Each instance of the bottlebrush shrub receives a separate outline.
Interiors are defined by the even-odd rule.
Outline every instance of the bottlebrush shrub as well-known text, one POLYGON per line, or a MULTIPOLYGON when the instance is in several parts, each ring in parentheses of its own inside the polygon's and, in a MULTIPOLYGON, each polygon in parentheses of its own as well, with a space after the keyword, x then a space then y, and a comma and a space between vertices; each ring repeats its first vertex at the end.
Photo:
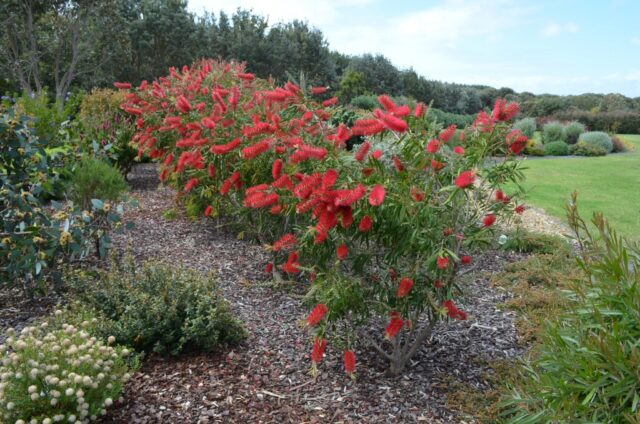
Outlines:
POLYGON ((104 256, 109 245, 109 230, 120 225, 122 209, 96 199, 84 210, 65 203, 57 202, 45 203, 49 191, 58 181, 54 169, 60 164, 55 161, 49 161, 40 139, 31 135, 25 120, 18 121, 10 111, 0 116, 0 281, 9 285, 21 285, 28 293, 43 288, 43 284, 56 275, 55 270, 62 263, 85 258, 95 245, 96 252, 104 256))
MULTIPOLYGON (((265 269, 275 275, 308 276, 313 282, 307 298, 316 305, 307 321, 314 334, 312 361, 320 362, 329 336, 352 352, 366 324, 383 318, 378 337, 365 338, 390 362, 390 372, 399 373, 440 319, 464 319, 467 314, 453 303, 459 291, 454 277, 462 267, 459 251, 488 241, 495 221, 505 221, 518 205, 498 189, 499 184, 520 179, 522 175, 512 156, 521 152, 528 140, 518 131, 510 131, 509 123, 519 111, 518 105, 500 99, 491 113, 481 111, 455 151, 448 144, 457 131, 454 124, 442 130, 425 116, 426 106, 420 103, 415 109, 395 104, 388 96, 379 96, 380 107, 351 127, 330 125, 336 100, 315 101, 314 92, 290 84, 277 88, 244 73, 242 64, 204 61, 178 71, 173 68, 167 77, 133 90, 122 108, 139 117, 139 128, 134 138, 142 152, 147 152, 162 163, 161 179, 175 185, 183 196, 196 197, 206 204, 205 217, 225 208, 238 222, 253 226, 275 255, 265 269), (344 148, 345 141, 357 134, 368 140, 349 153, 344 148), (489 154, 502 156, 489 168, 483 168, 489 154), (383 142, 394 146, 385 153, 377 147, 383 142)), ((351 373, 356 363, 349 352, 347 368, 351 373)))
POLYGON ((72 272, 67 279, 67 284, 73 291, 78 302, 75 306, 78 315, 84 316, 87 311, 100 319, 94 332, 101 337, 115 336, 119 343, 132 347, 141 352, 167 352, 177 354, 187 347, 210 352, 222 345, 241 341, 246 333, 241 324, 233 318, 227 303, 219 292, 217 282, 214 278, 155 263, 148 263, 137 269, 132 257, 121 263, 112 263, 111 270, 92 276, 83 271, 72 272))
MULTIPOLYGON (((18 335, 12 330, 7 331, 6 344, 0 346, 0 417, 7 423, 21 423, 87 422, 97 420, 121 396, 123 385, 130 377, 129 366, 137 367, 136 359, 128 358, 130 352, 125 348, 111 346, 107 340, 100 340, 89 333, 92 322, 86 321, 78 327, 63 322, 62 311, 56 311, 56 321, 26 328, 18 335)), ((110 337, 111 345, 116 340, 110 337)))

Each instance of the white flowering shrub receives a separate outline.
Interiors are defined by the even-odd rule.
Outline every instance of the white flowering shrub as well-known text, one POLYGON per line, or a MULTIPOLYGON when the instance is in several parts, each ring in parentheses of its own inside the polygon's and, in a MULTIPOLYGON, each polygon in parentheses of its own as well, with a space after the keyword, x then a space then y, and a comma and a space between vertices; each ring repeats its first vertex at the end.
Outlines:
POLYGON ((13 330, 8 330, 6 343, 0 346, 0 422, 22 424, 34 423, 45 424, 60 422, 68 423, 72 422, 85 423, 98 419, 121 395, 124 384, 129 377, 129 366, 137 366, 136 361, 129 359, 129 351, 125 348, 112 346, 116 339, 112 337, 106 342, 90 335, 91 322, 85 321, 78 327, 65 323, 62 312, 56 310, 56 319, 50 323, 43 323, 36 327, 27 327, 18 334, 13 330))

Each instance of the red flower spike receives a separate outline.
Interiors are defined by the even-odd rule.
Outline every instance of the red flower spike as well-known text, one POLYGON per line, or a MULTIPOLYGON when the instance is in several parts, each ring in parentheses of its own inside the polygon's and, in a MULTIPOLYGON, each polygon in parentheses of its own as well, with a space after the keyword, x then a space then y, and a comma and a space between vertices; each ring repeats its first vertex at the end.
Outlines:
POLYGON ((384 108, 387 112, 392 112, 398 107, 388 95, 379 95, 378 99, 380 103, 384 108))
POLYGON ((424 200, 425 196, 425 194, 419 190, 414 186, 412 186, 410 190, 411 195, 413 199, 417 202, 421 202, 424 200))
POLYGON ((464 265, 468 265, 472 263, 472 257, 468 255, 465 255, 461 257, 461 263, 464 265))
POLYGON ((355 372, 356 368, 356 358, 355 353, 351 350, 346 350, 344 353, 344 364, 345 370, 348 374, 352 374, 355 372))
POLYGON ((188 192, 190 191, 198 185, 199 181, 199 179, 197 178, 191 178, 186 184, 183 191, 188 192))
POLYGON ((337 256, 340 261, 342 261, 346 259, 348 255, 349 251, 349 250, 346 244, 341 244, 337 249, 337 256))
POLYGON ((407 296, 410 292, 414 284, 414 281, 409 278, 405 277, 401 280, 397 293, 397 297, 399 298, 403 298, 407 296))
POLYGON ((386 328, 385 335, 386 339, 394 339, 402 328, 404 324, 404 320, 397 314, 392 316, 390 322, 386 328))
POLYGON ((381 185, 376 185, 372 190, 369 197, 369 202, 371 206, 380 206, 384 201, 386 195, 386 191, 384 187, 381 185))
POLYGON ((450 263, 450 259, 451 258, 447 257, 438 256, 437 260, 437 264, 439 269, 444 270, 448 268, 450 263))
POLYGON ((277 159, 273 164, 272 167, 272 176, 274 180, 278 180, 282 174, 283 165, 283 161, 281 159, 277 159))
POLYGON ((373 225, 373 221, 371 217, 369 215, 365 215, 361 220, 359 226, 359 231, 362 232, 367 232, 371 230, 373 225))
POLYGON ((402 163, 398 157, 394 156, 392 159, 395 167, 398 172, 403 172, 405 169, 404 165, 402 163))
POLYGON ((465 151, 465 149, 464 148, 460 146, 456 146, 453 151, 457 154, 460 155, 464 155, 465 151))
POLYGON ((312 86, 311 91, 313 95, 318 95, 326 93, 328 91, 328 87, 313 87, 312 86))
POLYGON ((426 111, 426 107, 424 103, 420 102, 416 105, 413 115, 418 118, 423 116, 426 111))
POLYGON ((361 162, 365 159, 372 145, 368 142, 364 142, 359 149, 355 155, 355 159, 361 162))
POLYGON ((384 126, 389 129, 396 132, 403 132, 407 131, 408 127, 407 122, 402 119, 394 116, 390 114, 382 114, 381 120, 384 126))
POLYGON ((269 274, 273 272, 273 263, 269 262, 265 267, 264 272, 269 274))
POLYGON ((212 164, 211 163, 208 167, 208 174, 211 179, 215 178, 216 173, 216 169, 214 165, 212 164))
POLYGON ((306 319, 307 325, 311 327, 316 326, 325 316, 328 311, 328 307, 324 304, 317 304, 306 319))
POLYGON ((457 128, 455 124, 453 124, 441 132, 439 138, 441 142, 445 143, 452 139, 456 132, 457 128))
POLYGON ((483 218, 483 225, 486 227, 491 227, 496 221, 496 216, 493 214, 489 214, 483 218))
POLYGON ((380 158, 383 154, 382 150, 375 150, 371 155, 371 157, 377 160, 381 159, 380 158))
POLYGON ((457 177, 455 181, 455 185, 459 188, 463 189, 468 187, 472 185, 474 183, 475 179, 475 173, 472 171, 464 171, 457 177))
POLYGON ((212 214, 213 210, 213 207, 210 205, 208 205, 204 212, 204 214, 207 218, 208 217, 212 214))
POLYGON ((466 320, 467 318, 467 314, 466 312, 459 309, 457 307, 452 300, 448 300, 443 303, 443 305, 447 311, 447 316, 448 314, 449 318, 462 320, 466 320))
POLYGON ((333 97, 331 98, 326 100, 322 102, 323 107, 329 107, 337 104, 338 103, 338 99, 337 97, 333 97))
POLYGON ((273 250, 277 252, 278 251, 295 246, 297 243, 297 239, 295 235, 291 233, 287 234, 286 234, 273 244, 273 250))
POLYGON ((440 148, 440 143, 438 140, 432 139, 428 144, 426 149, 428 153, 433 154, 437 153, 440 148))
POLYGON ((317 363, 321 362, 324 357, 324 353, 326 348, 326 340, 321 338, 316 337, 314 341, 314 343, 312 351, 312 362, 317 363))
POLYGON ((115 82, 114 85, 116 88, 121 89, 131 89, 132 87, 133 86, 129 83, 115 82))
POLYGON ((518 205, 517 207, 516 205, 515 212, 518 214, 523 214, 526 209, 525 205, 518 205))

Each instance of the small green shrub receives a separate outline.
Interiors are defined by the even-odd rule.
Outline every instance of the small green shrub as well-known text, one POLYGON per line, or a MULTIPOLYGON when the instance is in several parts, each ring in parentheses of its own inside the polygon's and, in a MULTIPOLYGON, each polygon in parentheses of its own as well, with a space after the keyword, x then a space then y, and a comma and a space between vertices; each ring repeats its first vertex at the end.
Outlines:
POLYGON ((561 122, 553 121, 548 123, 543 126, 542 135, 542 140, 544 144, 557 141, 566 141, 565 129, 561 122))
POLYGON ((617 136, 612 136, 611 139, 613 147, 612 153, 624 153, 629 151, 629 147, 627 145, 622 139, 617 136))
POLYGON ((119 200, 128 187, 127 183, 121 173, 107 162, 97 159, 84 159, 75 169, 72 175, 70 183, 71 194, 74 201, 84 209, 90 209, 92 204, 91 199, 100 199, 114 201, 119 200))
POLYGON ((581 141, 580 141, 574 145, 571 145, 569 149, 570 153, 579 156, 606 156, 607 152, 605 148, 598 146, 591 145, 581 141))
POLYGON ((569 154, 569 145, 562 141, 558 141, 554 142, 550 142, 544 145, 544 149, 545 155, 560 156, 565 156, 569 154))
POLYGON ((360 95, 353 98, 350 103, 353 107, 360 109, 365 109, 363 110, 371 111, 380 106, 377 97, 373 95, 360 95))
POLYGON ((245 331, 240 323, 233 318, 228 305, 219 292, 216 280, 210 276, 204 277, 194 271, 186 271, 156 263, 147 263, 138 270, 131 257, 121 264, 114 263, 110 272, 103 271, 94 277, 78 271, 70 274, 67 281, 77 300, 75 308, 79 313, 87 309, 100 319, 95 331, 102 336, 114 335, 119 342, 142 352, 169 352, 175 355, 187 347, 210 352, 223 344, 238 342, 244 338, 245 331))
POLYGON ((90 321, 79 327, 62 322, 62 311, 56 311, 56 321, 26 328, 18 335, 12 330, 7 331, 6 345, 0 345, 0 357, 2 361, 0 367, 0 418, 7 423, 24 423, 83 422, 94 421, 100 416, 105 414, 108 407, 121 396, 123 385, 130 376, 128 362, 137 367, 135 360, 128 359, 129 351, 122 347, 113 347, 90 333, 90 321))
POLYGON ((567 292, 567 302, 559 319, 549 322, 540 334, 541 342, 533 357, 522 369, 522 380, 517 379, 510 396, 503 404, 510 423, 586 422, 593 423, 636 423, 640 413, 640 379, 638 375, 640 328, 637 321, 640 314, 640 247, 627 243, 615 233, 601 215, 595 213, 593 222, 599 233, 600 242, 587 231, 587 226, 578 215, 575 203, 569 209, 569 220, 583 249, 578 261, 583 273, 582 281, 567 292))
POLYGON ((532 139, 530 139, 526 146, 524 151, 526 155, 535 156, 545 156, 545 152, 544 145, 537 141, 532 139))
POLYGON ((537 126, 535 118, 528 117, 528 118, 519 119, 514 123, 513 128, 518 129, 525 135, 529 138, 533 138, 536 130, 537 130, 537 126))
POLYGON ((599 147, 603 149, 608 153, 612 152, 613 148, 613 144, 611 138, 607 133, 598 131, 594 131, 592 132, 588 132, 581 134, 578 141, 591 146, 599 147))
POLYGON ((566 124, 564 129, 566 137, 566 142, 569 144, 575 144, 578 140, 579 136, 586 131, 585 125, 577 121, 573 121, 566 124))

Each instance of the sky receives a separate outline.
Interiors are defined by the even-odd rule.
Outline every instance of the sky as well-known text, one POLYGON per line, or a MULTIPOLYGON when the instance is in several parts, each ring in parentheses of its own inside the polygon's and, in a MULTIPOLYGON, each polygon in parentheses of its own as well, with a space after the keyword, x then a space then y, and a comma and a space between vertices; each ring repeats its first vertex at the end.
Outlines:
POLYGON ((322 31, 331 49, 345 54, 380 53, 387 57, 400 69, 410 68, 429 79, 468 84, 481 84, 536 93, 568 94, 617 92, 632 97, 640 97, 640 0, 425 0, 421 1, 407 0, 231 0, 225 1, 203 0, 189 0, 189 9, 199 15, 205 10, 216 13, 221 10, 231 14, 239 7, 267 17, 271 25, 296 19, 305 21, 322 31))

